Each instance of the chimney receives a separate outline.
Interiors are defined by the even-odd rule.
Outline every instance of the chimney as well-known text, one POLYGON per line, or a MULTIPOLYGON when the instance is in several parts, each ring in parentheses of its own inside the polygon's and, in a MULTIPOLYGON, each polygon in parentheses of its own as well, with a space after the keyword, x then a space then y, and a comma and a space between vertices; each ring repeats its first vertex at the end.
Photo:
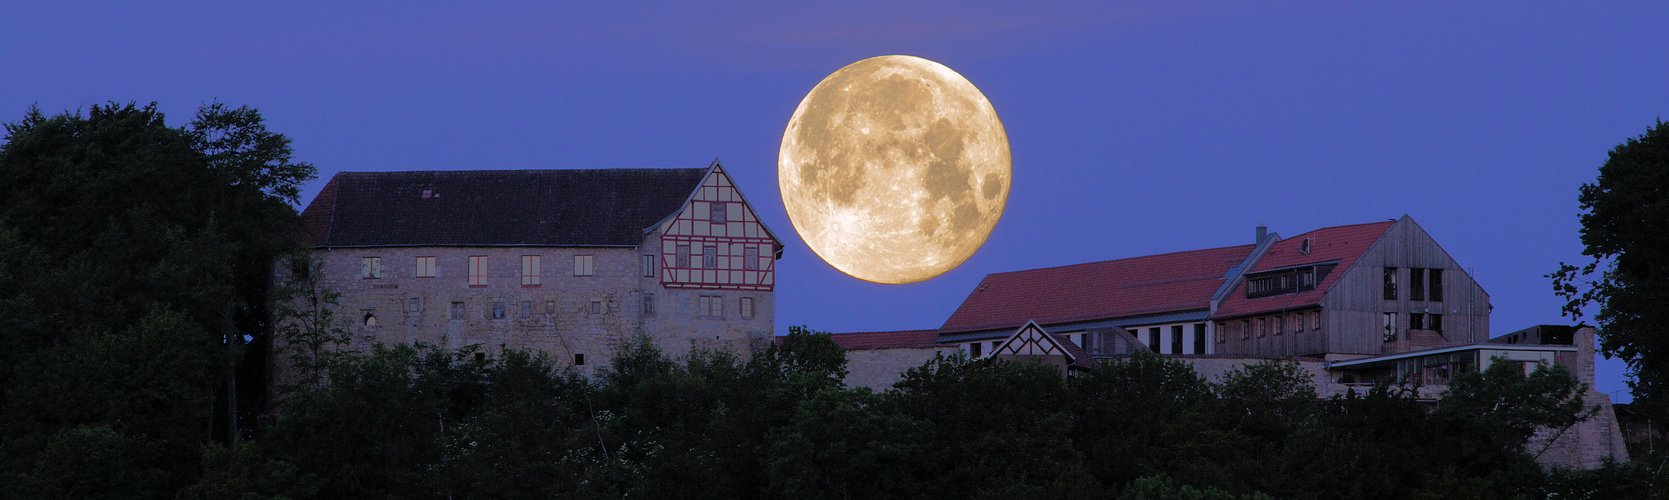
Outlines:
POLYGON ((1268 234, 1267 227, 1263 224, 1260 223, 1256 228, 1256 239, 1255 243, 1260 244, 1267 238, 1268 234))

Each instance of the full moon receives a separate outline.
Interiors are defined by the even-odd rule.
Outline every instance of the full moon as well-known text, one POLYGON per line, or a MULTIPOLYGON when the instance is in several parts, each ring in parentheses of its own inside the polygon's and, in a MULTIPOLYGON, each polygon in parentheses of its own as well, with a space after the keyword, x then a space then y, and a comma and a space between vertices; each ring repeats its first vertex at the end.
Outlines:
POLYGON ((933 278, 960 265, 984 243, 1004 211, 1010 188, 1012 164, 1006 133, 991 103, 970 81, 944 65, 918 57, 891 55, 860 60, 827 76, 802 100, 789 122, 779 150, 779 190, 795 230, 817 255, 843 273, 867 281, 889 284, 915 283, 933 278))

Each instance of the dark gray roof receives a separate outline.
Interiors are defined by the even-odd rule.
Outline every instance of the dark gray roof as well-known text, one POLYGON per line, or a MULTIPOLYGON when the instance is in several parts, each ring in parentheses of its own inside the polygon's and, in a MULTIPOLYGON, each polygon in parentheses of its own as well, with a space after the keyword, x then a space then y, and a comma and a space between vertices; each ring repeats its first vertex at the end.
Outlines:
POLYGON ((709 168, 685 169, 503 170, 379 172, 340 172, 333 177, 303 212, 310 243, 316 246, 482 246, 505 245, 554 246, 636 246, 642 242, 645 229, 675 213, 696 189, 709 168))

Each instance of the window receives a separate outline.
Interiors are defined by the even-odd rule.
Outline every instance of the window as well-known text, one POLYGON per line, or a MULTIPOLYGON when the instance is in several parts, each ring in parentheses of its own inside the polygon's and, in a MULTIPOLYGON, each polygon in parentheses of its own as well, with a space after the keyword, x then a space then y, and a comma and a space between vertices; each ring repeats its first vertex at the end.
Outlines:
POLYGON ((411 297, 408 301, 407 313, 420 313, 422 309, 422 302, 420 297, 411 297))
POLYGON ((576 255, 574 258, 574 276, 593 276, 594 272, 594 256, 590 255, 576 255))
POLYGON ((432 256, 420 256, 415 258, 415 277, 422 278, 433 278, 437 276, 436 271, 436 257, 432 256))
POLYGON ((1284 328, 1284 316, 1277 316, 1273 318, 1273 331, 1274 335, 1282 335, 1284 328))
POLYGON ((1257 337, 1266 337, 1268 334, 1268 329, 1269 323, 1268 318, 1257 318, 1257 337))
POLYGON ((1315 272, 1314 268, 1303 268, 1298 271, 1297 276, 1297 284, 1299 289, 1312 289, 1316 286, 1315 279, 1315 272))
POLYGON ((487 284, 487 256, 471 256, 468 258, 469 266, 469 273, 468 284, 472 287, 485 287, 487 284))
POLYGON ((643 316, 652 316, 655 314, 654 297, 653 295, 643 295, 641 299, 641 310, 643 316))
POLYGON ((556 313, 556 303, 552 300, 547 300, 545 303, 545 314, 552 315, 556 313))
POLYGON ((1424 316, 1420 313, 1411 313, 1409 321, 1409 330, 1425 330, 1424 321, 1424 316))
POLYGON ((690 263, 691 249, 689 244, 680 244, 676 246, 676 252, 675 265, 677 268, 686 269, 690 268, 690 263))
POLYGON ((537 287, 541 285, 541 257, 537 255, 524 255, 522 258, 521 283, 525 287, 537 287))
POLYGON ((754 316, 754 305, 753 298, 749 297, 743 297, 739 299, 739 309, 741 317, 745 319, 752 319, 754 316))
POLYGON ((452 319, 461 320, 465 318, 465 303, 461 302, 452 302, 451 305, 450 318, 452 319))
POLYGON ((502 300, 494 300, 492 305, 491 318, 494 319, 503 319, 505 316, 505 302, 502 300))
POLYGON ((1157 327, 1153 327, 1149 329, 1149 340, 1148 345, 1153 352, 1161 352, 1161 328, 1157 327))
POLYGON ((576 366, 585 366, 585 355, 582 353, 575 353, 574 358, 573 364, 576 366))
POLYGON ((1184 330, 1184 325, 1173 325, 1171 328, 1170 351, 1171 354, 1184 354, 1183 346, 1184 330))
POLYGON ((525 318, 530 318, 532 314, 532 301, 522 301, 520 305, 520 317, 525 318))
POLYGON ((718 266, 718 251, 716 245, 704 245, 703 252, 702 269, 716 269, 718 266))
POLYGON ((1388 312, 1383 314, 1384 337, 1384 341, 1388 342, 1395 341, 1398 335, 1397 326, 1397 313, 1393 312, 1388 312))
POLYGON ((744 270, 754 271, 760 269, 759 253, 759 249, 757 246, 749 245, 744 250, 744 270))
POLYGON ((1320 320, 1320 315, 1319 311, 1311 311, 1311 324, 1313 325, 1313 329, 1318 330, 1322 329, 1322 324, 1320 320))
POLYGON ((1301 241, 1300 246, 1300 253, 1305 254, 1310 254, 1312 250, 1312 241, 1310 238, 1306 238, 1301 241))
POLYGON ((1305 329, 1305 313, 1299 313, 1295 315, 1295 326, 1296 332, 1303 332, 1305 329))
POLYGON ((485 362, 485 353, 478 352, 474 354, 474 360, 477 362, 485 362))
POLYGON ((1193 354, 1206 354, 1207 334, 1207 325, 1203 323, 1194 324, 1194 347, 1193 354))
POLYGON ((1441 333, 1443 330, 1443 326, 1442 322, 1443 316, 1442 314, 1428 314, 1426 321, 1426 328, 1441 333))
POLYGON ((1419 268, 1410 268, 1410 288, 1410 300, 1421 301, 1425 300, 1425 287, 1424 283, 1425 275, 1425 269, 1419 268))
POLYGON ((708 204, 710 211, 710 222, 714 224, 722 224, 726 223, 726 203, 718 202, 709 202, 708 204))
POLYGON ((1397 299, 1397 268, 1393 267, 1386 267, 1384 270, 1383 284, 1384 289, 1383 294, 1385 300, 1392 300, 1397 299))
POLYGON ((978 358, 982 356, 982 352, 983 342, 974 342, 969 344, 969 354, 971 358, 978 358))
POLYGON ((1429 286, 1428 300, 1433 301, 1442 301, 1443 294, 1442 279, 1443 269, 1430 269, 1428 282, 1429 286))
POLYGON ((655 255, 641 255, 641 274, 645 277, 652 277, 656 276, 655 269, 655 255))
POLYGON ((590 314, 599 315, 603 313, 603 303, 600 301, 589 301, 589 308, 590 314))
POLYGON ((381 257, 362 257, 362 279, 380 279, 382 275, 381 257))
POLYGON ((1217 326, 1215 334, 1216 342, 1220 344, 1226 342, 1225 333, 1226 327, 1226 323, 1220 322, 1215 326, 1217 326))
POLYGON ((1248 320, 1242 320, 1242 337, 1244 341, 1250 339, 1250 334, 1252 330, 1251 326, 1251 322, 1248 318, 1248 320))
POLYGON ((723 305, 722 296, 706 295, 698 296, 698 314, 700 317, 713 318, 722 318, 724 310, 723 305))

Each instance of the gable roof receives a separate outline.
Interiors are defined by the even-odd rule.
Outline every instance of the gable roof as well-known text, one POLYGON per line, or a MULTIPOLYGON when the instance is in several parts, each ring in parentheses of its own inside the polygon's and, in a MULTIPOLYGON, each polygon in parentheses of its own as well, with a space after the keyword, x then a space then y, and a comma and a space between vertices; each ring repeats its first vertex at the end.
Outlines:
POLYGON ((302 213, 309 243, 321 247, 410 246, 638 246, 643 240, 645 231, 679 209, 712 167, 679 169, 493 170, 463 171, 346 172, 336 174, 302 213))
POLYGON ((1088 368, 1093 366, 1094 358, 1067 339, 1059 338, 1045 330, 1032 321, 1028 322, 986 355, 987 358, 1002 355, 1014 355, 1018 356, 1037 355, 1043 356, 1052 355, 1064 355, 1069 367, 1088 368))
POLYGON ((1241 280, 1218 308, 1212 318, 1222 318, 1285 309, 1313 306, 1320 303, 1329 288, 1340 279, 1397 221, 1383 221, 1371 223, 1322 228, 1287 239, 1276 242, 1247 275, 1301 265, 1337 262, 1337 266, 1312 290, 1295 294, 1286 294, 1246 299, 1246 280, 1241 280), (1309 254, 1300 251, 1305 239, 1312 241, 1309 254))
POLYGON ((944 346, 935 342, 938 336, 938 330, 908 330, 910 331, 833 333, 829 337, 844 349, 876 349, 944 346))
POLYGON ((1014 328, 1032 319, 1044 325, 1165 312, 1209 309, 1212 295, 1224 284, 1226 274, 1234 267, 1242 264, 1256 245, 1242 245, 987 275, 940 329, 945 333, 1014 328))

